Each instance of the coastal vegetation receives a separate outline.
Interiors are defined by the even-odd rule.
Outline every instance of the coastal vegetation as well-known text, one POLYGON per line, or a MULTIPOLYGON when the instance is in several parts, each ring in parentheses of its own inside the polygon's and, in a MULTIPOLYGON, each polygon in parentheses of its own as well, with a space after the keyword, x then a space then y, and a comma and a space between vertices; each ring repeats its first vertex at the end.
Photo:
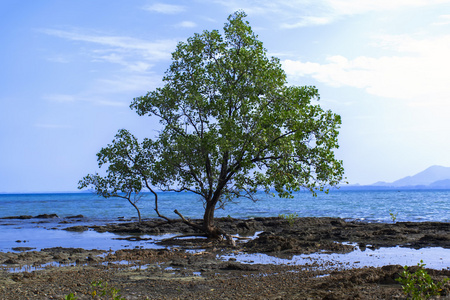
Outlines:
POLYGON ((299 218, 298 214, 296 213, 293 213, 289 214, 281 214, 278 216, 279 218, 287 220, 290 225, 292 226, 294 224, 295 220, 299 218))
POLYGON ((398 212, 395 213, 390 210, 389 209, 389 214, 391 219, 393 223, 396 223, 398 212))
POLYGON ((443 286, 449 281, 449 278, 445 278, 441 281, 434 281, 432 278, 424 268, 425 265, 422 260, 417 265, 417 270, 412 273, 408 267, 409 266, 404 266, 404 270, 400 273, 400 277, 395 280, 402 284, 402 290, 410 299, 417 300, 427 299, 433 296, 440 296, 443 290, 443 286))
POLYGON ((196 34, 184 42, 180 42, 172 56, 172 63, 163 78, 163 86, 134 99, 131 106, 139 115, 159 118, 162 128, 154 140, 147 138, 141 143, 128 131, 121 129, 112 143, 98 153, 99 166, 108 165, 105 177, 94 173, 80 180, 79 188, 93 186, 100 196, 126 198, 139 211, 136 205, 140 192, 147 189, 155 194, 155 209, 159 216, 169 220, 158 212, 157 194, 153 191, 154 186, 163 191, 190 191, 203 199, 204 215, 201 223, 191 221, 175 208, 174 212, 185 222, 210 238, 227 237, 226 233, 214 223, 214 215, 216 210, 235 200, 245 198, 255 201, 258 189, 283 198, 292 197, 293 192, 305 189, 313 194, 338 184, 343 178, 342 161, 335 159, 334 150, 338 148, 338 132, 341 122, 340 116, 330 111, 323 110, 316 102, 320 98, 317 88, 313 86, 289 86, 284 71, 278 58, 268 56, 263 44, 252 30, 243 10, 230 15, 223 29, 223 35, 216 30, 196 34))

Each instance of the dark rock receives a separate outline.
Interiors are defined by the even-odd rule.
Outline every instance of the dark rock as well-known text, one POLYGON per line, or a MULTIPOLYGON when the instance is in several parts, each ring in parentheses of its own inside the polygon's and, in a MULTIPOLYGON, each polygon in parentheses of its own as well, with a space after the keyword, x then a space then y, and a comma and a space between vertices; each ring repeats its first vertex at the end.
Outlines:
POLYGON ((258 266, 255 265, 243 264, 232 262, 226 262, 223 267, 222 267, 219 269, 226 270, 232 270, 249 271, 255 271, 259 270, 258 266))
POLYGON ((12 250, 14 251, 18 251, 22 252, 23 251, 27 251, 32 250, 37 248, 31 247, 13 247, 12 250))
POLYGON ((2 263, 4 264, 19 264, 19 261, 15 259, 11 258, 7 259, 7 260, 2 263))
POLYGON ((27 215, 23 215, 21 216, 14 216, 4 217, 0 218, 1 219, 30 219, 34 217, 27 215))
POLYGON ((81 219, 85 217, 82 215, 76 215, 74 216, 70 216, 64 217, 67 219, 81 219))
POLYGON ((59 217, 55 214, 40 214, 42 215, 38 215, 32 218, 48 219, 53 218, 57 218, 59 217))
POLYGON ((77 232, 81 232, 89 230, 89 227, 87 226, 74 226, 66 228, 63 230, 77 232))

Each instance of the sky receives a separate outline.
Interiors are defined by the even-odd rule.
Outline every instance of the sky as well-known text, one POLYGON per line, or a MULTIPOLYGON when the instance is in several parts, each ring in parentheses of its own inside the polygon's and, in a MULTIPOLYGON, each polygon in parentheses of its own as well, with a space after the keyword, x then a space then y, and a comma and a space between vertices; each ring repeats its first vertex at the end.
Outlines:
POLYGON ((345 175, 349 183, 370 184, 379 181, 391 182, 403 177, 415 174, 433 165, 450 166, 450 0, 259 0, 126 1, 114 0, 1 0, 0 8, 0 193, 76 191, 79 180, 87 174, 98 172, 96 153, 110 142, 119 129, 126 128, 140 138, 155 136, 158 125, 157 119, 139 116, 128 107, 134 97, 142 96, 160 86, 165 70, 170 66, 172 53, 178 42, 204 30, 222 29, 229 15, 238 10, 244 10, 248 15, 247 19, 270 55, 280 58, 290 85, 315 85, 321 94, 320 105, 340 115, 342 120, 336 157, 344 161, 345 175))

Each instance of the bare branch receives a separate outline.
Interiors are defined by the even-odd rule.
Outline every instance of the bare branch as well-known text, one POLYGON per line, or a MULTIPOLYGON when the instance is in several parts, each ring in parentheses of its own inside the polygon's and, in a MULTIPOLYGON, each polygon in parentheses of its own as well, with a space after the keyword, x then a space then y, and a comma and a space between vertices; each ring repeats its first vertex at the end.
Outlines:
POLYGON ((203 231, 203 227, 199 225, 194 223, 187 219, 180 213, 175 209, 174 212, 175 214, 179 215, 183 222, 188 225, 201 231, 203 231))

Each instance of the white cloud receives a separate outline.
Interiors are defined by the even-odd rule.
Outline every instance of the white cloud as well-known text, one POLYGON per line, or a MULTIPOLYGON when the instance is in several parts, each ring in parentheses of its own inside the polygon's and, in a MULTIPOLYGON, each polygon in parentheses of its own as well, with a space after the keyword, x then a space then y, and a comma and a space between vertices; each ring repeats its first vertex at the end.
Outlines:
POLYGON ((177 14, 183 12, 185 9, 185 7, 178 5, 173 5, 161 3, 157 3, 143 7, 143 9, 154 12, 166 14, 177 14))
POLYGON ((95 58, 94 61, 103 61, 107 62, 121 65, 125 67, 127 71, 135 73, 144 73, 148 71, 154 65, 145 61, 139 60, 134 61, 126 59, 126 55, 122 54, 114 53, 109 53, 105 55, 100 55, 95 58))
POLYGON ((143 75, 135 74, 119 74, 115 76, 110 76, 107 78, 99 78, 94 81, 91 86, 84 88, 80 92, 73 94, 48 94, 42 97, 45 100, 58 103, 64 103, 83 102, 101 106, 123 107, 128 106, 131 100, 130 96, 133 97, 143 94, 147 91, 155 89, 162 82, 160 76, 153 74, 147 74, 143 75))
POLYGON ((98 94, 113 94, 133 92, 141 92, 154 89, 162 82, 161 77, 156 75, 129 75, 124 77, 118 76, 110 78, 104 78, 96 80, 95 87, 91 93, 98 94))
POLYGON ((74 31, 69 31, 50 29, 42 29, 40 31, 46 34, 74 41, 79 41, 91 43, 104 46, 113 47, 113 49, 109 49, 106 51, 116 51, 118 50, 135 51, 144 57, 149 60, 160 60, 169 59, 171 51, 175 48, 177 41, 173 40, 163 40, 155 42, 151 42, 144 40, 130 37, 98 35, 82 33, 74 31))
POLYGON ((422 105, 434 105, 438 104, 450 106, 450 86, 447 81, 450 76, 450 59, 448 55, 450 51, 450 36, 445 36, 438 38, 418 40, 404 36, 383 36, 381 45, 400 52, 401 56, 391 56, 375 57, 361 56, 351 59, 338 55, 329 57, 325 63, 307 62, 291 60, 283 60, 283 66, 290 80, 294 82, 301 77, 310 76, 319 81, 335 87, 346 86, 364 89, 369 93, 378 96, 409 100, 411 104, 418 103, 422 105))
POLYGON ((361 14, 366 13, 372 11, 388 11, 392 10, 405 8, 410 7, 421 7, 450 2, 447 0, 380 0, 374 1, 368 0, 323 0, 323 5, 330 7, 334 14, 339 15, 350 15, 361 14))
POLYGON ((182 22, 177 25, 178 27, 189 28, 193 28, 197 26, 197 24, 193 22, 189 21, 184 21, 182 22))
POLYGON ((281 28, 284 28, 289 29, 303 27, 307 26, 324 25, 330 23, 332 20, 332 18, 323 16, 324 17, 318 17, 306 16, 308 17, 303 17, 299 19, 301 20, 295 23, 282 23, 281 28))
MULTIPOLYGON (((101 96, 94 90, 90 90, 82 92, 76 94, 71 95, 65 94, 48 94, 41 97, 45 100, 62 104, 64 103, 83 102, 87 102, 103 106, 126 106, 127 104, 123 102, 118 101, 106 100, 101 96)), ((45 124, 36 124, 37 127, 48 128, 57 128, 53 125, 45 124)))
POLYGON ((432 24, 432 25, 437 26, 442 26, 449 25, 450 23, 450 15, 442 15, 440 16, 439 16, 437 21, 433 23, 432 24))
POLYGON ((258 1, 252 0, 216 0, 215 2, 226 7, 231 11, 242 9, 250 15, 265 15, 277 20, 284 20, 280 23, 280 27, 289 29, 309 26, 313 26, 329 24, 342 18, 348 16, 368 13, 374 11, 387 11, 407 8, 410 7, 422 7, 445 3, 450 3, 450 0, 379 0, 375 1, 369 0, 280 0, 276 1, 270 0, 262 0, 258 1))
POLYGON ((86 33, 78 31, 69 31, 49 29, 39 30, 46 34, 73 41, 88 43, 90 47, 84 47, 83 52, 89 54, 92 62, 99 62, 118 65, 124 68, 117 69, 107 74, 103 74, 99 77, 93 80, 84 87, 80 87, 80 91, 72 94, 52 94, 43 96, 43 99, 54 102, 62 103, 75 102, 88 102, 96 105, 105 106, 125 106, 129 105, 130 98, 155 88, 155 83, 161 82, 160 76, 156 76, 152 69, 154 65, 161 61, 169 60, 171 56, 171 52, 175 49, 177 40, 165 40, 153 42, 124 36, 111 36, 86 33))
POLYGON ((56 55, 52 56, 47 58, 47 59, 52 62, 61 63, 69 63, 70 61, 70 59, 69 58, 62 55, 56 55))
POLYGON ((77 99, 74 95, 60 94, 51 94, 47 95, 44 95, 43 98, 45 99, 53 102, 66 103, 77 101, 77 99))

